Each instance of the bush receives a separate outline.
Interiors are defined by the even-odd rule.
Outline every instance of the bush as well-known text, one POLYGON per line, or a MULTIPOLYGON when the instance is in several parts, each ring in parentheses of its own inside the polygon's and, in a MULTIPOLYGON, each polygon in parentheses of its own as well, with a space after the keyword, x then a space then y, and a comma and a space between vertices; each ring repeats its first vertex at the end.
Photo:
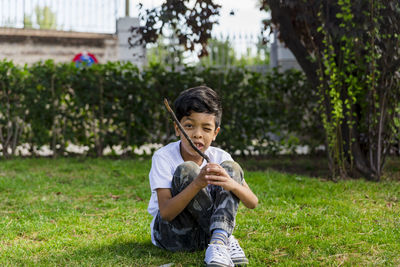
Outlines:
POLYGON ((163 105, 163 98, 167 98, 172 102, 183 89, 205 84, 217 91, 223 99, 223 113, 221 133, 217 140, 217 145, 232 153, 265 155, 285 151, 294 152, 297 146, 306 145, 312 149, 321 144, 323 139, 318 117, 314 110, 317 99, 302 73, 294 70, 279 72, 275 70, 264 74, 242 68, 233 68, 227 69, 186 67, 182 70, 168 70, 159 65, 153 65, 141 71, 130 63, 123 64, 118 62, 94 65, 90 67, 78 68, 71 64, 56 64, 52 61, 40 62, 28 67, 19 67, 8 61, 0 61, 0 133, 3 155, 16 154, 16 145, 28 143, 33 154, 43 145, 48 145, 55 155, 64 154, 69 143, 89 147, 89 154, 102 156, 105 147, 119 146, 128 151, 145 144, 154 143, 166 143, 175 139, 172 123, 163 105), (9 140, 14 140, 14 146, 9 140))

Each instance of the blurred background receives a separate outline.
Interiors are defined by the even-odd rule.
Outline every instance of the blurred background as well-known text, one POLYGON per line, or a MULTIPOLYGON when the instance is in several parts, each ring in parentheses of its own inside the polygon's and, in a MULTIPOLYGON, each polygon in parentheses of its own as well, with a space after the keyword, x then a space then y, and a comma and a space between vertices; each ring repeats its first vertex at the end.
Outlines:
POLYGON ((143 10, 151 9, 161 5, 163 1, 159 0, 136 1, 124 0, 0 0, 0 59, 7 58, 18 64, 33 63, 41 60, 52 59, 56 62, 69 62, 80 55, 95 57, 101 64, 110 61, 129 61, 140 67, 153 62, 162 62, 175 65, 254 65, 267 67, 280 65, 285 69, 298 67, 292 53, 276 40, 273 35, 262 33, 262 20, 269 16, 268 12, 260 9, 259 1, 236 1, 220 0, 215 2, 221 5, 219 23, 213 27, 212 38, 208 44, 209 56, 199 59, 196 51, 186 51, 177 44, 177 39, 173 35, 166 33, 154 44, 147 44, 143 46, 129 47, 127 39, 132 36, 129 30, 133 27, 139 27, 144 23, 139 20, 141 5, 143 10), (270 42, 265 44, 265 38, 270 42))
MULTIPOLYGON (((358 124, 359 150, 366 154, 356 156, 366 167, 372 164, 371 153, 377 153, 377 178, 384 161, 379 153, 400 154, 399 119, 398 93, 398 83, 392 82, 399 60, 394 56, 381 59, 382 50, 398 47, 398 10, 383 5, 375 8, 383 12, 376 30, 368 26, 371 17, 359 12, 364 2, 329 3, 328 12, 340 12, 335 16, 322 16, 311 2, 304 1, 154 0, 0 0, 0 156, 9 157, 16 155, 42 155, 53 156, 77 153, 97 156, 151 154, 154 150, 176 138, 161 101, 165 97, 172 101, 184 89, 204 84, 214 89, 224 98, 224 121, 217 145, 235 155, 267 156, 281 154, 312 154, 331 153, 328 158, 333 174, 341 167, 341 176, 346 176, 347 161, 353 173, 352 157, 333 150, 343 145, 343 151, 349 149, 354 134, 340 134, 358 124), (348 96, 357 121, 345 123, 346 115, 336 115, 348 108, 343 106, 348 96), (349 40, 347 50, 341 41, 329 47, 339 49, 334 54, 325 49, 326 42, 342 40, 345 25, 349 40), (351 68, 345 64, 337 66, 343 69, 340 87, 335 79, 340 70, 332 69, 333 63, 350 57, 351 68), (340 13, 344 4, 354 6, 354 14, 346 16, 340 13), (363 45, 353 46, 362 39, 352 39, 356 30, 366 38, 363 45), (347 26, 339 21, 343 18, 353 18, 353 15, 362 16, 347 26), (382 100, 374 96, 376 87, 380 89, 382 100), (377 76, 382 85, 370 86, 377 76), (378 76, 376 66, 382 67, 383 76, 378 76), (301 70, 292 52, 303 66, 301 70), (370 125, 374 125, 376 132, 371 131, 370 125), (344 95, 338 97, 339 88, 344 95), (388 33, 378 31, 394 30, 388 33), (290 49, 278 40, 284 41, 290 49), (342 164, 335 167, 335 161, 342 164)), ((374 167, 365 173, 374 173, 374 167)), ((392 50, 385 54, 394 55, 392 50)))

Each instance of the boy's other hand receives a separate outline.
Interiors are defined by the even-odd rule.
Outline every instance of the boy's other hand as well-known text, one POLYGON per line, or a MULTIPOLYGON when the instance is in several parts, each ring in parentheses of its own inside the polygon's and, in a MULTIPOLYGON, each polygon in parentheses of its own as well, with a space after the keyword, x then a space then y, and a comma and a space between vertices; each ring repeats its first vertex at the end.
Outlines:
POLYGON ((239 185, 235 180, 231 178, 224 168, 222 167, 218 164, 212 163, 208 163, 205 167, 207 172, 206 173, 205 178, 208 184, 217 185, 222 187, 226 190, 228 191, 232 191, 233 189, 239 185))
POLYGON ((208 184, 208 182, 206 178, 205 177, 207 174, 207 165, 201 169, 199 174, 198 175, 194 180, 193 182, 201 189, 207 186, 208 184))

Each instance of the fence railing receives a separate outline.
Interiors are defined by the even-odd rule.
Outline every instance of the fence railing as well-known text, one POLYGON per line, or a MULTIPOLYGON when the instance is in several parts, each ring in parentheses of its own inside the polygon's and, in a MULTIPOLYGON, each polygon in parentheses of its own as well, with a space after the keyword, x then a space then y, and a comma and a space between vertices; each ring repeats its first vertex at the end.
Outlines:
POLYGON ((116 30, 116 19, 124 13, 125 7, 124 2, 120 0, 0 0, 0 27, 22 28, 45 29, 52 29, 66 31, 95 32, 104 33, 114 33, 116 30))

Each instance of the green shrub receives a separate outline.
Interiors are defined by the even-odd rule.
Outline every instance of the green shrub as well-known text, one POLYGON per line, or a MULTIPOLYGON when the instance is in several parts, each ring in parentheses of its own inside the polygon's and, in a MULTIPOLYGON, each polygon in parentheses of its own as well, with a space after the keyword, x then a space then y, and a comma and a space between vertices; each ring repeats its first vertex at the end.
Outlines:
MULTIPOLYGON (((89 147, 89 154, 101 156, 105 147, 119 146, 128 152, 147 143, 167 143, 175 139, 172 123, 163 105, 163 98, 167 98, 171 103, 183 89, 201 85, 206 85, 216 90, 223 98, 223 109, 222 130, 216 144, 230 152, 262 155, 286 151, 293 152, 297 146, 306 145, 313 149, 322 143, 321 125, 315 112, 316 98, 302 73, 294 70, 283 72, 273 70, 264 74, 239 67, 226 69, 186 67, 182 70, 168 69, 159 65, 153 65, 141 71, 130 63, 111 62, 77 69, 73 64, 56 64, 52 61, 40 62, 28 67, 18 67, 8 61, 1 61, 0 66, 0 127, 2 140, 6 140, 12 131, 7 131, 10 124, 19 125, 20 131, 15 145, 28 143, 33 153, 43 145, 48 145, 55 155, 64 154, 68 143, 89 147)), ((2 141, 3 155, 7 155, 4 148, 6 143, 2 141)), ((10 154, 16 154, 14 148, 10 154)))

